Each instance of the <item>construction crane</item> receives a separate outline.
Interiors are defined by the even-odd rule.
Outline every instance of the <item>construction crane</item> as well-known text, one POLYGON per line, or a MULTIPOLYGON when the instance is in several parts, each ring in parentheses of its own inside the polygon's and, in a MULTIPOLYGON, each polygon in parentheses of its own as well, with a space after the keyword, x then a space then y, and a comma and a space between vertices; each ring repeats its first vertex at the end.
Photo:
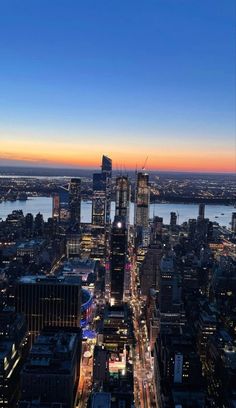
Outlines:
POLYGON ((142 167, 142 170, 145 170, 146 165, 148 158, 148 156, 147 156, 142 167))

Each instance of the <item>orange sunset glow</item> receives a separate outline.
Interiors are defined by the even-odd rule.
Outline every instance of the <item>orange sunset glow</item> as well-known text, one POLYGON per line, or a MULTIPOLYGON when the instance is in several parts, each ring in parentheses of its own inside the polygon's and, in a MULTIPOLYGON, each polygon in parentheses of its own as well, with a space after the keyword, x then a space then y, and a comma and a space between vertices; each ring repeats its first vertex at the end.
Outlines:
POLYGON ((81 167, 94 168, 99 167, 101 154, 105 151, 112 157, 114 165, 117 169, 130 169, 141 168, 146 157, 148 156, 147 169, 152 170, 192 171, 215 172, 235 172, 235 155, 233 151, 221 150, 220 159, 218 150, 204 151, 198 147, 193 150, 174 147, 170 148, 166 148, 162 145, 160 148, 153 146, 153 148, 127 143, 127 149, 123 150, 119 146, 105 145, 101 146, 97 143, 93 143, 89 144, 76 142, 72 149, 69 142, 65 142, 57 143, 53 141, 42 141, 40 139, 32 141, 27 140, 15 141, 7 140, 1 145, 0 156, 2 160, 7 160, 16 162, 19 161, 43 166, 66 167, 81 167))

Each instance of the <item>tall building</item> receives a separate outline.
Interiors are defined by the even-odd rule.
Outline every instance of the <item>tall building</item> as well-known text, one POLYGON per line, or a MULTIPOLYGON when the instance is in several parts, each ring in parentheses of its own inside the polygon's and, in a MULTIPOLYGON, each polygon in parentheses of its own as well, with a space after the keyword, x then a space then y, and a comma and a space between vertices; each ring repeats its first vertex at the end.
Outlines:
POLYGON ((81 333, 80 329, 71 328, 65 329, 52 328, 42 332, 37 338, 33 345, 28 358, 21 373, 21 401, 23 406, 23 401, 31 403, 31 402, 39 400, 42 406, 54 407, 73 408, 75 404, 80 372, 81 342, 81 333))
POLYGON ((71 327, 80 327, 81 307, 81 290, 80 279, 59 277, 47 277, 43 275, 41 276, 25 276, 20 278, 16 287, 16 294, 15 299, 17 312, 24 313, 28 325, 28 329, 32 336, 38 335, 43 328, 48 326, 71 327))
POLYGON ((160 240, 162 236, 163 222, 163 218, 161 217, 155 216, 151 225, 151 227, 150 240, 152 244, 155 244, 160 241, 160 240))
POLYGON ((102 160, 102 167, 101 165, 102 172, 106 177, 106 211, 105 222, 108 226, 110 224, 110 220, 111 202, 111 190, 112 170, 112 160, 108 157, 103 155, 102 160))
POLYGON ((234 212, 232 213, 232 217, 231 228, 233 233, 236 233, 236 212, 234 212))
POLYGON ((72 178, 70 182, 69 189, 69 199, 70 215, 70 219, 72 223, 75 223, 80 224, 81 216, 81 180, 78 178, 72 178))
POLYGON ((174 316, 174 314, 180 312, 181 298, 181 291, 180 278, 174 264, 174 260, 172 254, 168 254, 163 256, 160 263, 159 299, 159 306, 161 314, 170 315, 174 316))
POLYGON ((136 185, 135 210, 135 223, 136 227, 148 227, 149 215, 149 176, 147 173, 139 172, 138 174, 137 172, 136 185))
POLYGON ((171 212, 170 215, 170 224, 171 228, 174 228, 176 226, 177 222, 177 216, 175 212, 171 212))
POLYGON ((127 250, 127 230, 125 220, 123 217, 116 216, 113 223, 111 233, 110 256, 110 271, 111 293, 111 304, 117 304, 122 303, 123 299, 124 291, 124 284, 126 260, 127 250))
POLYGON ((92 224, 96 226, 104 226, 106 222, 107 201, 106 198, 106 174, 104 173, 97 173, 93 174, 93 189, 92 210, 92 224))
POLYGON ((34 219, 33 215, 31 213, 27 213, 29 214, 26 214, 25 219, 25 225, 26 235, 27 237, 31 237, 33 233, 34 219))
POLYGON ((78 257, 80 256, 80 246, 81 238, 80 234, 76 231, 69 231, 66 235, 66 250, 67 258, 78 257))
POLYGON ((162 246, 160 242, 156 242, 155 244, 151 244, 148 249, 143 262, 140 267, 139 273, 140 275, 140 287, 142 296, 148 296, 151 288, 157 290, 158 288, 158 278, 160 271, 160 262, 162 255, 162 246))
POLYGON ((129 224, 129 216, 130 196, 130 185, 129 180, 127 176, 120 176, 116 178, 116 192, 115 211, 115 215, 125 217, 127 224, 129 224))
POLYGON ((26 320, 22 314, 17 314, 9 310, 4 310, 0 312, 0 408, 15 408, 19 394, 20 382, 20 371, 24 362, 28 350, 26 320))
POLYGON ((204 203, 200 203, 199 206, 199 213, 198 218, 199 220, 203 220, 205 217, 205 205, 204 203))
POLYGON ((34 224, 34 231, 35 235, 40 236, 42 236, 43 235, 44 225, 43 215, 39 212, 35 217, 34 224))
POLYGON ((108 382, 109 378, 109 353, 107 349, 102 345, 101 346, 97 345, 96 345, 94 349, 93 362, 93 383, 100 385, 98 386, 102 386, 104 382, 108 382))
POLYGON ((59 189, 57 193, 53 195, 53 205, 52 214, 53 218, 61 222, 62 223, 66 223, 70 221, 70 214, 69 195, 69 191, 67 188, 63 187, 59 187, 59 189))
POLYGON ((60 214, 60 199, 59 194, 55 193, 54 195, 53 193, 52 202, 52 218, 56 220, 59 220, 60 214))

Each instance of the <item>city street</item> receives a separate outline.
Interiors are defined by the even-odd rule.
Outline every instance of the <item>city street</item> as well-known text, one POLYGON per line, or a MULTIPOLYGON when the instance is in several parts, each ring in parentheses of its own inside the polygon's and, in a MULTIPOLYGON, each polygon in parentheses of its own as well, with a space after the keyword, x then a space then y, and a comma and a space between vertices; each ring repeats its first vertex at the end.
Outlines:
POLYGON ((149 350, 149 346, 146 323, 141 320, 142 310, 142 302, 137 291, 137 271, 135 257, 133 256, 131 275, 131 282, 132 294, 130 303, 133 311, 133 317, 134 331, 136 340, 136 344, 134 364, 134 390, 136 407, 146 408, 159 407, 155 401, 155 395, 153 385, 153 371, 151 354, 149 350))

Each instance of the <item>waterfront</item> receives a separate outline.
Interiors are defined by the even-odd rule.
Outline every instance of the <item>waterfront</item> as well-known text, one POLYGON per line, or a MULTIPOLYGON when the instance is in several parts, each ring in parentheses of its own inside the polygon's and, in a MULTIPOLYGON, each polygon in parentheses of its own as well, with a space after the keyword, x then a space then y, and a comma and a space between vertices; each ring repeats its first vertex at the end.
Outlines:
MULTIPOLYGON (((4 221, 9 213, 10 214, 13 210, 22 210, 24 214, 31 213, 35 216, 39 212, 42 214, 45 220, 52 216, 52 197, 34 197, 24 201, 4 201, 0 203, 0 219, 1 217, 4 221)), ((175 211, 178 217, 178 223, 181 224, 191 218, 196 218, 198 215, 198 204, 162 203, 164 204, 150 204, 150 217, 151 219, 154 215, 162 217, 165 224, 169 224, 170 218, 170 212, 175 211)), ((232 212, 236 211, 232 205, 227 206, 225 205, 206 205, 205 216, 211 220, 216 222, 223 226, 229 227, 231 222, 232 212)), ((81 206, 81 222, 91 222, 91 217, 92 205, 91 201, 82 201, 81 206)), ((134 206, 131 202, 130 209, 130 217, 131 223, 133 223, 134 211, 134 206)), ((113 219, 114 215, 115 203, 112 201, 111 212, 111 218, 113 219)))

